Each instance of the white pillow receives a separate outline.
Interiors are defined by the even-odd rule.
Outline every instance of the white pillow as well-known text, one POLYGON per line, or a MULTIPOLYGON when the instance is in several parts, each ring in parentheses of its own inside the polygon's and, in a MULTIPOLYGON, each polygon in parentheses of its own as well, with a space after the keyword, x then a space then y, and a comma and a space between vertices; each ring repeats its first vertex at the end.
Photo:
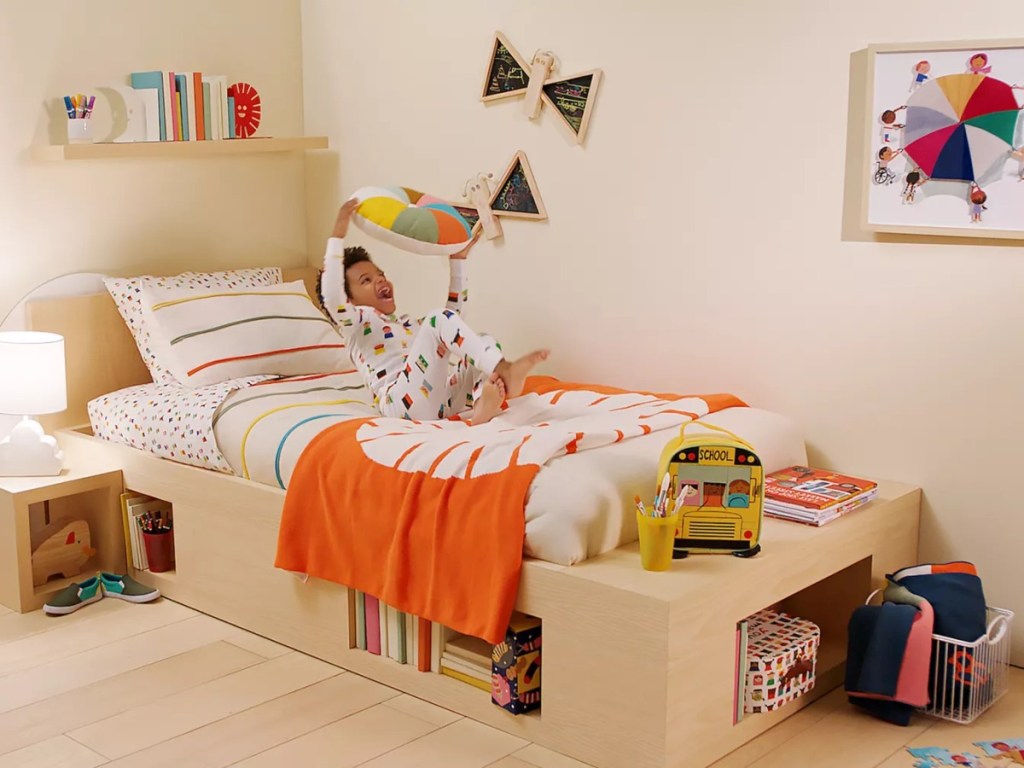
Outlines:
POLYGON ((158 361, 183 385, 195 387, 257 374, 294 375, 340 371, 351 366, 341 335, 310 300, 302 280, 277 285, 221 290, 196 290, 185 288, 142 288, 141 298, 145 320, 158 361))
POLYGON ((228 289, 237 287, 280 284, 281 280, 281 270, 275 267, 200 273, 187 272, 174 276, 159 277, 153 276, 141 276, 126 278, 106 277, 103 281, 135 341, 141 356, 156 384, 176 383, 176 378, 158 362, 150 340, 150 332, 144 320, 140 298, 142 288, 174 288, 211 289, 215 288, 228 289))

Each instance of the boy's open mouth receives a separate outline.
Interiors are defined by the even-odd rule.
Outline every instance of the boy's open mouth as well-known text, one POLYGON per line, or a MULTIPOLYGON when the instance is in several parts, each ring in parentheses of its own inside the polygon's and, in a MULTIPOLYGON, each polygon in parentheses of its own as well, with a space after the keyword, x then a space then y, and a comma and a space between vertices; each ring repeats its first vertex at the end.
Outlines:
POLYGON ((385 285, 378 288, 377 293, 377 298, 387 300, 393 298, 393 292, 391 287, 385 285))

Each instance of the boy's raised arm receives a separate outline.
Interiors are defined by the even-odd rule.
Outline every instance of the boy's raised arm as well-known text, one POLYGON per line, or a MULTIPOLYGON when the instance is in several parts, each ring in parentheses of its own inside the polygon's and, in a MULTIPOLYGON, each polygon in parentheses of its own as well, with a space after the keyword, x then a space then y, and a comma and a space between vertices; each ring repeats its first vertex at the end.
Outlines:
POLYGON ((450 279, 446 307, 450 310, 460 313, 464 304, 468 298, 466 260, 472 248, 479 239, 480 231, 478 230, 463 249, 449 257, 450 279))
POLYGON ((350 218, 359 203, 354 199, 350 199, 340 207, 330 237, 327 242, 323 265, 323 273, 321 281, 321 289, 323 302, 334 321, 344 328, 350 327, 353 322, 351 308, 346 302, 344 292, 344 269, 343 265, 344 249, 344 239, 347 234, 350 218))

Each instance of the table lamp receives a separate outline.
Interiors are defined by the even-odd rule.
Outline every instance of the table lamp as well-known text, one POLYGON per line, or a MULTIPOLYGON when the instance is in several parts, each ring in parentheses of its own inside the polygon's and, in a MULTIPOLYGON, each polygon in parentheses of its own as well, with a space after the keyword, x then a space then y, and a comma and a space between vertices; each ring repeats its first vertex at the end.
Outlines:
POLYGON ((0 476, 39 476, 60 474, 63 456, 54 437, 47 435, 33 416, 61 412, 67 408, 64 338, 58 334, 27 331, 0 332, 0 413, 23 417, 7 437, 0 441, 0 476))

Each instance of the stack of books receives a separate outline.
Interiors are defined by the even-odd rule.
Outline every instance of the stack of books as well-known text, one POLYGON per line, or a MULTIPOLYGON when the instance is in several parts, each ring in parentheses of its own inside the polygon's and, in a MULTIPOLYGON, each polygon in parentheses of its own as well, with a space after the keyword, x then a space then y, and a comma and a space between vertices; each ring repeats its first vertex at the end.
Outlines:
POLYGON ((490 692, 492 688, 492 645, 481 639, 466 635, 458 635, 445 642, 440 662, 440 673, 490 692))
POLYGON ((877 482, 841 474, 827 470, 815 469, 797 465, 771 473, 765 477, 764 511, 766 515, 817 526, 823 525, 867 503, 877 495, 877 482))

